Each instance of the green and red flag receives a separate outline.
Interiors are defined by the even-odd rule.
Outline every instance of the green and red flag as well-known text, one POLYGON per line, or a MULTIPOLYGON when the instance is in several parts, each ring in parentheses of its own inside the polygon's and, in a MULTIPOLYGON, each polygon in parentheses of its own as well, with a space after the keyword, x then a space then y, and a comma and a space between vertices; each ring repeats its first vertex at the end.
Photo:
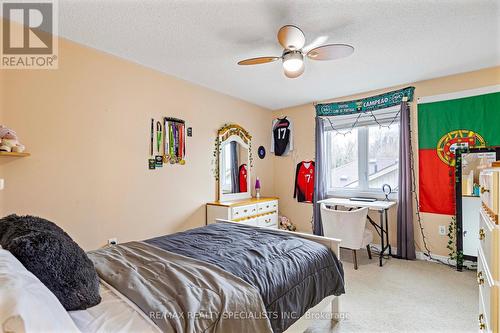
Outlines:
POLYGON ((419 169, 419 187, 420 211, 425 212, 451 215, 455 215, 455 191, 454 187, 455 167, 455 149, 462 148, 500 146, 500 92, 495 92, 482 95, 418 104, 419 169))

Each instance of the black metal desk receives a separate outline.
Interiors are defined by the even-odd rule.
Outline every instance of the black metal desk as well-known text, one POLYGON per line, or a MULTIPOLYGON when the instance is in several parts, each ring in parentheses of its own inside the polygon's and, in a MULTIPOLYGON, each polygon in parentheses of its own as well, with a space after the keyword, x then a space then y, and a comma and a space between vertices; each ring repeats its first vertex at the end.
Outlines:
POLYGON ((379 235, 381 240, 381 248, 379 256, 379 265, 383 266, 383 257, 387 249, 390 257, 392 254, 391 246, 389 240, 388 217, 388 210, 397 204, 393 201, 376 201, 372 202, 358 201, 354 201, 344 198, 331 198, 323 200, 317 202, 319 203, 323 203, 329 206, 342 206, 348 208, 360 208, 365 207, 371 210, 380 212, 378 225, 369 215, 368 218, 369 222, 372 224, 379 235))

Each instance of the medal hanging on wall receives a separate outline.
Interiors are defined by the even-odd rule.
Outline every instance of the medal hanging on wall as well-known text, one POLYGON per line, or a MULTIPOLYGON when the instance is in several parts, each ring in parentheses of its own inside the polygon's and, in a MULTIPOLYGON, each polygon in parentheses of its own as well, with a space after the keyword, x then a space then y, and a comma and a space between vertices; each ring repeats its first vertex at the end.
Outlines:
POLYGON ((165 145, 165 153, 166 159, 168 163, 172 163, 172 156, 173 136, 171 123, 165 118, 164 117, 165 127, 165 132, 166 130, 165 136, 166 140, 165 145))
POLYGON ((163 155, 161 154, 162 142, 162 124, 158 121, 157 120, 156 127, 156 144, 157 154, 155 157, 155 167, 158 168, 163 166, 163 155))
POLYGON ((164 118, 165 138, 165 154, 164 159, 171 164, 179 164, 184 165, 186 161, 185 160, 185 139, 186 135, 185 126, 185 122, 181 119, 166 117, 168 118, 164 118))
POLYGON ((185 163, 185 158, 184 160, 185 154, 185 128, 184 124, 179 124, 179 138, 180 136, 179 148, 180 152, 179 153, 179 163, 182 165, 186 164, 185 163))
POLYGON ((150 157, 148 160, 148 166, 150 170, 154 170, 156 167, 156 162, 154 156, 154 119, 151 119, 151 123, 150 140, 150 157))

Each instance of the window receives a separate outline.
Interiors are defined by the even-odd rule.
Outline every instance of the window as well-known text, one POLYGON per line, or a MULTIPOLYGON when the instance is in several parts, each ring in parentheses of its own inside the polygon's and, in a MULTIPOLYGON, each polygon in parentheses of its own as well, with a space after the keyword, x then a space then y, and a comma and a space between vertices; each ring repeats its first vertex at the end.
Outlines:
POLYGON ((386 122, 380 125, 367 122, 363 123, 359 126, 352 128, 352 121, 350 127, 343 129, 337 129, 327 128, 325 132, 326 142, 325 146, 328 175, 327 180, 328 194, 335 195, 357 196, 381 193, 382 184, 389 184, 395 192, 398 188, 399 144, 399 120, 392 123, 386 122))
POLYGON ((367 169, 368 179, 368 185, 369 189, 374 189, 379 190, 385 184, 389 184, 395 192, 398 187, 399 146, 399 123, 393 124, 389 127, 371 126, 368 127, 368 165, 367 169))
POLYGON ((328 164, 330 172, 329 181, 329 188, 357 188, 359 185, 358 164, 358 129, 355 128, 350 131, 345 130, 338 133, 331 131, 327 132, 327 147, 328 164))

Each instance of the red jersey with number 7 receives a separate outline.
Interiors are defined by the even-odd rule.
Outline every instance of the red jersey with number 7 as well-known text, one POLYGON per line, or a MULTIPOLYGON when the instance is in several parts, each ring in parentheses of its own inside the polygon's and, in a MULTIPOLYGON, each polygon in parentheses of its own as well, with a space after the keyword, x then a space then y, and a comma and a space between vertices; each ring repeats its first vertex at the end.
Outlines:
POLYGON ((297 163, 295 182, 294 198, 297 198, 298 202, 313 202, 314 187, 315 161, 303 161, 298 164, 297 163))

